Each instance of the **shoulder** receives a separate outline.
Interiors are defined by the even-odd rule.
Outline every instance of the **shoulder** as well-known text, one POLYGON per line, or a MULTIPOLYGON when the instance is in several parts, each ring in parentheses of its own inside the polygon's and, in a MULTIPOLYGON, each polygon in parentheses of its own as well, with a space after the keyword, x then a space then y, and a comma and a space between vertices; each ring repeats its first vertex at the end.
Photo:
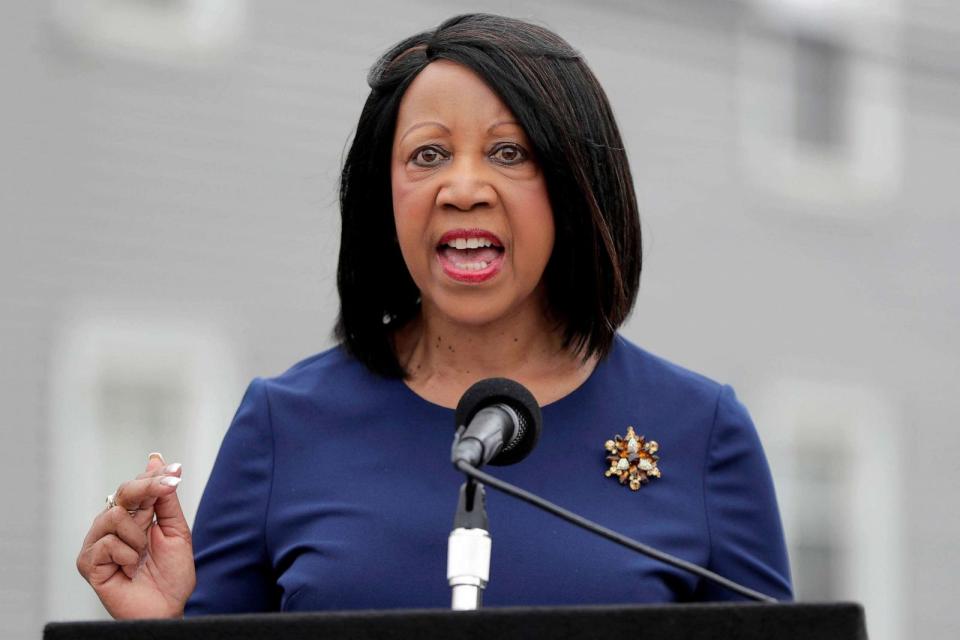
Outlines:
POLYGON ((736 460, 749 470, 743 477, 758 475, 769 476, 760 440, 750 414, 730 385, 721 383, 650 353, 618 335, 618 343, 612 354, 612 367, 621 371, 637 401, 667 424, 673 425, 689 444, 699 440, 705 448, 706 462, 711 469, 730 469, 736 460))
POLYGON ((654 354, 642 348, 618 334, 615 338, 615 345, 606 359, 607 375, 613 385, 628 385, 643 395, 657 398, 657 404, 696 406, 711 409, 715 408, 723 395, 729 391, 729 387, 706 376, 654 354))
POLYGON ((376 374, 338 345, 299 361, 278 376, 256 378, 249 386, 244 402, 257 406, 259 416, 275 435, 295 433, 305 429, 312 432, 321 424, 327 429, 354 421, 361 411, 378 411, 397 405, 395 396, 400 395, 397 381, 376 374))
POLYGON ((268 378, 270 382, 278 384, 298 384, 303 383, 332 374, 344 374, 356 370, 366 371, 365 367, 358 361, 347 353, 342 345, 336 345, 313 355, 305 358, 294 364, 281 374, 268 378))
POLYGON ((373 373, 351 355, 339 344, 326 350, 301 360, 279 375, 259 378, 254 382, 263 387, 271 401, 276 397, 316 396, 338 395, 347 390, 359 391, 384 382, 384 378, 373 373))
POLYGON ((600 385, 610 397, 621 400, 623 404, 655 425, 670 425, 670 430, 684 446, 699 450, 705 455, 708 450, 721 448, 721 455, 731 448, 759 449, 759 439, 748 411, 738 399, 732 387, 649 352, 618 335, 616 344, 605 362, 600 385))

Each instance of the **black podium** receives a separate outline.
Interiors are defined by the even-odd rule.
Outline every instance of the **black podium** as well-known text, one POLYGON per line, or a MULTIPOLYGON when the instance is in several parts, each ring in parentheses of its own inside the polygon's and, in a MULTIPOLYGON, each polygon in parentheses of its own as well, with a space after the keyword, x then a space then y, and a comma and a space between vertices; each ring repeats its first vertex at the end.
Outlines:
POLYGON ((764 604, 718 603, 706 604, 589 606, 579 607, 491 608, 469 612, 454 612, 443 610, 410 610, 364 611, 302 614, 257 614, 200 617, 179 621, 159 620, 112 622, 80 622, 48 623, 44 631, 44 640, 129 639, 171 640, 192 639, 220 639, 341 640, 393 639, 522 640, 541 638, 560 640, 635 638, 662 640, 867 640, 863 610, 858 604, 764 604))

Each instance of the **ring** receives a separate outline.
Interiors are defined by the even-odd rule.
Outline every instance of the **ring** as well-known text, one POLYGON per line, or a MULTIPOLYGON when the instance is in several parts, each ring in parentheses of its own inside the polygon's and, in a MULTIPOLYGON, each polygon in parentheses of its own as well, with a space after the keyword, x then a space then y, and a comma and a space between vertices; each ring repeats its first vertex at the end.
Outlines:
MULTIPOLYGON (((106 498, 106 507, 108 510, 114 507, 118 506, 116 502, 116 494, 111 492, 106 498)), ((127 509, 127 513, 131 516, 135 516, 139 509, 127 509)))

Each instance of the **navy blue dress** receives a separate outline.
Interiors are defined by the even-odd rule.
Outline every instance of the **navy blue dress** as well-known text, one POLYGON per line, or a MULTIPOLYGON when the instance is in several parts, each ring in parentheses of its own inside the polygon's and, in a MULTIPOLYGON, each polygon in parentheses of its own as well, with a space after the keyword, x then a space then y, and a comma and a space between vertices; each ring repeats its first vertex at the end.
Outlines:
MULTIPOLYGON (((226 435, 200 505, 193 530, 198 584, 187 606, 187 615, 239 612, 449 607, 450 592, 446 580, 446 546, 462 477, 448 462, 454 427, 453 411, 420 398, 401 381, 380 378, 337 347, 301 362, 277 378, 253 380, 226 435)), ((520 464, 487 470, 613 529, 780 599, 791 598, 788 562, 771 477, 756 431, 732 390, 665 361, 618 337, 612 350, 580 388, 543 408, 544 429, 536 450, 520 464), (605 442, 630 427, 659 444, 661 476, 635 492, 606 476, 605 442)), ((489 489, 487 505, 493 546, 490 578, 484 606, 663 602, 735 599, 739 596, 681 571, 636 554, 489 489)))

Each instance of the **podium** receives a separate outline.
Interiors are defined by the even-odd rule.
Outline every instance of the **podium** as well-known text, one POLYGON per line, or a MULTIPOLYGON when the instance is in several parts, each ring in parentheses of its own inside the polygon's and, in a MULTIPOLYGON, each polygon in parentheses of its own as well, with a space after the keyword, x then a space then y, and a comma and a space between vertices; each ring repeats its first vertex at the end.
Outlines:
POLYGON ((222 615, 175 620, 153 620, 109 622, 56 622, 45 625, 44 640, 128 639, 175 640, 251 639, 272 638, 283 640, 347 640, 454 639, 461 640, 528 640, 535 637, 562 640, 634 638, 700 640, 867 640, 862 606, 850 603, 802 604, 703 603, 697 604, 490 608, 466 612, 442 610, 400 610, 306 613, 222 615))

